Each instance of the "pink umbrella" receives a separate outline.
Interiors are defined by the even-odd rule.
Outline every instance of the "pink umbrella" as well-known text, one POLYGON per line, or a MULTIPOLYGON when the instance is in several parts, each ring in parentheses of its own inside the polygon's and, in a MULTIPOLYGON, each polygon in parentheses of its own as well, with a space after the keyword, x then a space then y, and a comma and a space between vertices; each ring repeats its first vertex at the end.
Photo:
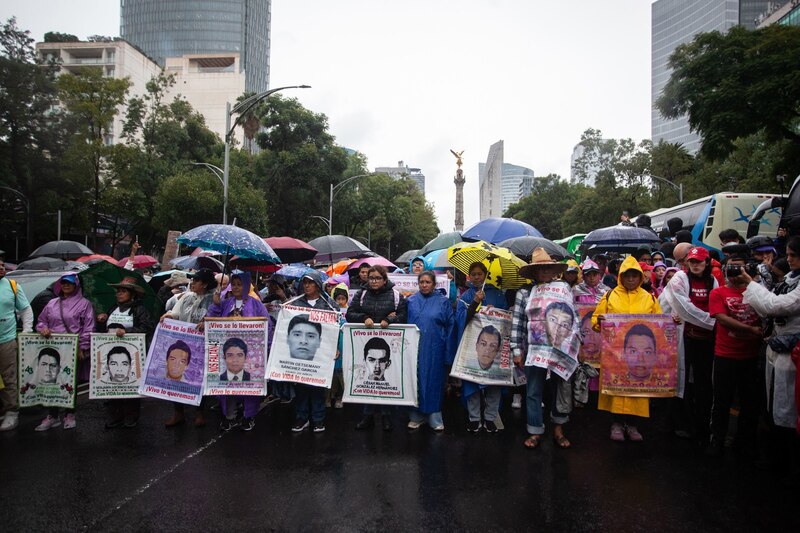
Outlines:
POLYGON ((103 260, 117 265, 117 260, 110 256, 101 254, 91 254, 93 255, 88 255, 80 257, 75 260, 82 263, 86 263, 90 261, 99 260, 103 260))
MULTIPOLYGON (((159 263, 159 261, 153 257, 148 255, 135 255, 133 262, 133 269, 145 268, 153 266, 159 263)), ((123 258, 118 261, 117 264, 122 267, 125 267, 130 258, 123 258)))
POLYGON ((220 252, 208 250, 204 250, 198 247, 193 250, 190 255, 193 256, 202 256, 200 257, 217 256, 222 255, 220 252))
POLYGON ((366 264, 370 266, 382 265, 388 269, 399 269, 396 265, 387 259, 380 256, 374 257, 368 257, 358 260, 354 262, 348 266, 348 271, 351 270, 358 269, 362 264, 366 264))

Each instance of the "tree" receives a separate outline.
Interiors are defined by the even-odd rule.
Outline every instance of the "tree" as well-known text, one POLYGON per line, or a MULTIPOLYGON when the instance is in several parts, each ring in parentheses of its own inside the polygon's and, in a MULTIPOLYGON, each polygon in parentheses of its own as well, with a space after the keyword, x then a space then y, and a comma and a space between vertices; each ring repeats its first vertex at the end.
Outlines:
POLYGON ((800 74, 800 27, 773 25, 750 32, 742 27, 734 27, 725 34, 714 32, 698 34, 692 42, 677 47, 670 59, 671 75, 656 106, 666 118, 676 118, 688 114, 689 125, 702 136, 702 153, 714 160, 721 160, 736 149, 735 141, 763 131, 766 142, 788 141, 781 168, 787 172, 796 170, 800 159, 800 85, 797 81, 800 74))
POLYGON ((77 36, 71 34, 56 32, 46 32, 44 35, 44 43, 56 43, 77 42, 81 42, 77 36))
POLYGON ((98 227, 100 210, 101 181, 107 172, 106 160, 110 149, 106 144, 106 138, 110 131, 120 106, 124 103, 131 83, 128 78, 120 79, 105 77, 101 68, 85 67, 72 74, 65 73, 58 78, 59 97, 62 104, 74 118, 77 129, 70 145, 67 158, 72 164, 70 168, 72 174, 80 184, 80 176, 90 178, 94 190, 93 213, 92 225, 95 249, 98 249, 99 241, 98 227))
POLYGON ((530 194, 524 197, 518 202, 510 205, 502 217, 512 218, 526 222, 537 228, 546 238, 557 239, 565 236, 562 226, 562 218, 565 212, 573 206, 578 196, 578 190, 586 188, 584 185, 574 186, 563 180, 556 174, 534 179, 530 194))
POLYGON ((344 149, 336 145, 333 137, 328 131, 327 117, 304 108, 296 99, 284 98, 278 95, 272 95, 260 103, 252 112, 258 118, 263 129, 256 134, 256 141, 262 150, 255 158, 254 185, 267 192, 267 223, 273 235, 290 235, 302 238, 313 237, 313 228, 319 226, 312 216, 327 216, 330 184, 335 184, 341 181, 348 164, 348 156, 344 149))
POLYGON ((25 226, 25 247, 29 252, 33 244, 33 221, 37 220, 40 180, 53 180, 57 170, 57 161, 55 157, 60 149, 60 128, 53 126, 59 121, 59 114, 49 111, 56 101, 55 76, 57 68, 53 65, 42 61, 36 54, 28 31, 20 30, 16 24, 16 19, 12 17, 0 29, 0 185, 16 190, 27 198, 27 208, 20 196, 5 189, 1 189, 3 226, 9 235, 12 231, 20 234, 25 226))

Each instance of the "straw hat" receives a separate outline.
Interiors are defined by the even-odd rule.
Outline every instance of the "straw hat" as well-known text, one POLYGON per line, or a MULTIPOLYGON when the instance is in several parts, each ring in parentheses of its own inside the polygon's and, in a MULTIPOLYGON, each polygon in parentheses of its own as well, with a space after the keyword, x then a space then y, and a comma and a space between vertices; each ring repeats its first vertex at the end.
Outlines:
POLYGON ((140 295, 144 295, 144 288, 137 284, 136 278, 128 276, 124 278, 118 283, 112 283, 108 285, 115 288, 122 288, 130 290, 140 295))
POLYGON ((537 269, 546 268, 551 269, 556 273, 561 274, 567 270, 568 265, 564 263, 560 263, 553 260, 549 254, 543 249, 545 248, 538 247, 533 252, 530 263, 525 266, 520 268, 520 276, 530 279, 533 279, 534 273, 537 269))
POLYGON ((189 279, 186 273, 181 271, 178 271, 171 273, 170 277, 163 283, 172 288, 182 285, 188 285, 189 279))

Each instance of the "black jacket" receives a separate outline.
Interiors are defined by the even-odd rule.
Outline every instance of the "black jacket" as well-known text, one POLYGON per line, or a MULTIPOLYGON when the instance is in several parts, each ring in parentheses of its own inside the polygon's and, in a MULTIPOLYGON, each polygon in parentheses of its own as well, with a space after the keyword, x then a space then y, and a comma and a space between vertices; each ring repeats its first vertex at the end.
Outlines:
POLYGON ((363 323, 369 317, 375 322, 385 320, 390 324, 402 324, 407 322, 407 303, 404 297, 398 293, 399 297, 395 295, 395 291, 393 283, 389 281, 380 289, 376 291, 369 289, 363 289, 356 294, 346 314, 347 321, 353 323, 363 323), (397 314, 393 317, 387 316, 393 312, 397 314), (397 298, 398 304, 394 305, 397 298))
MULTIPOLYGON (((129 307, 129 312, 133 317, 133 327, 125 330, 128 333, 142 333, 146 334, 146 342, 149 347, 155 328, 155 322, 140 300, 134 300, 129 307)), ((107 332, 108 328, 108 321, 102 324, 98 323, 97 326, 99 332, 107 332)), ((109 317, 115 309, 122 306, 116 305, 106 312, 109 317)))

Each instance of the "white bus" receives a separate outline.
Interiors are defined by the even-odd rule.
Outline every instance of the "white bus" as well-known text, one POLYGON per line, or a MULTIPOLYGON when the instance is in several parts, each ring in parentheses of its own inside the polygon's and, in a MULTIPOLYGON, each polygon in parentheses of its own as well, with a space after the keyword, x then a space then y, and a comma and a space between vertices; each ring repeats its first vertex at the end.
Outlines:
MULTIPOLYGON (((682 229, 689 230, 692 234, 694 244, 708 248, 720 250, 721 246, 718 235, 723 229, 733 228, 743 237, 747 235, 749 219, 763 202, 779 195, 774 194, 722 192, 672 207, 659 209, 646 214, 651 217, 651 226, 656 233, 667 227, 667 221, 676 217, 682 220, 682 229)), ((781 215, 780 207, 767 210, 761 220, 759 234, 775 237, 781 215)))

